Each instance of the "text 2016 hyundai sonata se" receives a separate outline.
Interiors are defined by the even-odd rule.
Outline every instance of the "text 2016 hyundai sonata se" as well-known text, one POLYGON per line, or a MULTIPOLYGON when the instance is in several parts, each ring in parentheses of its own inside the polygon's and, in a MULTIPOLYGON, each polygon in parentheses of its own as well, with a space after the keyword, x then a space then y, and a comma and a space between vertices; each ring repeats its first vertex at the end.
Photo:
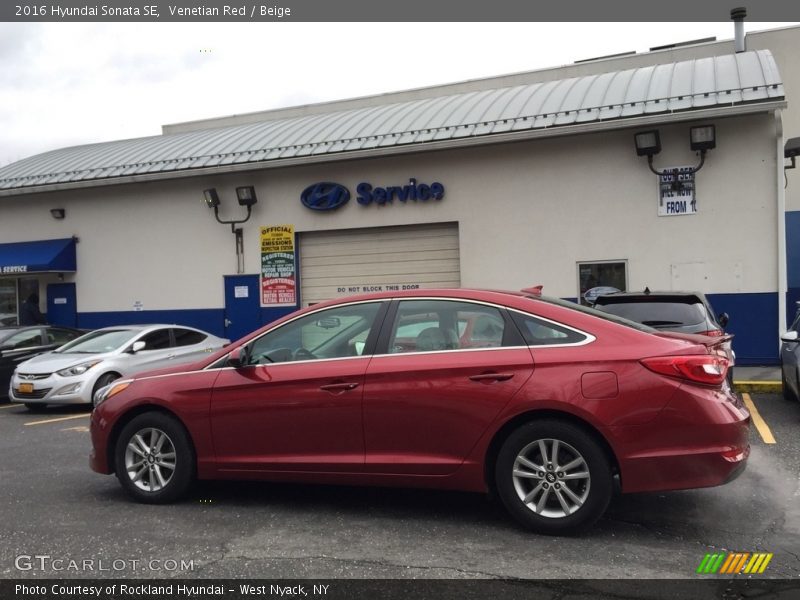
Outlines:
POLYGON ((716 345, 722 338, 666 333, 559 300, 523 293, 468 290, 420 290, 359 296, 313 305, 269 325, 200 362, 118 381, 99 391, 91 422, 93 449, 90 462, 95 472, 116 474, 124 489, 137 501, 170 502, 183 494, 194 479, 241 479, 440 488, 480 492, 495 491, 513 517, 532 530, 556 534, 588 526, 603 514, 611 498, 614 477, 619 476, 622 493, 718 486, 740 474, 749 454, 749 414, 724 381, 729 362, 716 345))

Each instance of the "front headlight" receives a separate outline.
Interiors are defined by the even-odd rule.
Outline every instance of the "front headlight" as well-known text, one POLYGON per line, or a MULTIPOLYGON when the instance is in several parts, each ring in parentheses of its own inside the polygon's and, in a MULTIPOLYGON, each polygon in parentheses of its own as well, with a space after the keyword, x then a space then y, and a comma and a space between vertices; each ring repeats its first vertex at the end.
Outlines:
POLYGON ((92 361, 87 361, 59 371, 56 371, 56 374, 65 377, 76 376, 81 375, 87 371, 94 366, 100 363, 100 360, 96 360, 92 361))
POLYGON ((131 378, 126 380, 118 380, 98 390, 93 399, 93 405, 97 408, 101 403, 127 388, 133 381, 131 378))

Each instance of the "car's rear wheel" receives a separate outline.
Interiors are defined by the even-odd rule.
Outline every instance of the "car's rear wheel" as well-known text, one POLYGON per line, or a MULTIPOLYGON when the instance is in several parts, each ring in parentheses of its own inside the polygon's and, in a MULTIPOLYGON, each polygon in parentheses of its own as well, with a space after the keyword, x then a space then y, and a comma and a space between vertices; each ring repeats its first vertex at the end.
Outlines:
POLYGON ((188 490, 195 476, 195 461, 194 454, 188 435, 181 424, 170 416, 157 412, 149 412, 136 417, 123 428, 115 447, 115 460, 116 474, 121 484, 128 494, 138 501, 146 503, 166 503, 176 500, 188 490))
POLYGON ((498 495, 511 515, 524 526, 539 533, 558 534, 573 532, 590 526, 605 512, 613 492, 612 475, 609 461, 600 445, 581 428, 566 422, 555 420, 542 420, 528 423, 515 430, 504 442, 498 455, 495 474, 498 495))

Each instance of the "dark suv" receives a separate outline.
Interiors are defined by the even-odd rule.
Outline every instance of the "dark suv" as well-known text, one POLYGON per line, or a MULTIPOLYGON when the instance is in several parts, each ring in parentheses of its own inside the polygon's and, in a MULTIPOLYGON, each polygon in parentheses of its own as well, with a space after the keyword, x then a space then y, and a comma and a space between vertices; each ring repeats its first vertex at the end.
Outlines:
MULTIPOLYGON (((644 292, 619 292, 597 297, 594 306, 598 310, 622 317, 660 330, 719 337, 725 334, 724 329, 730 319, 726 312, 716 316, 712 306, 703 293, 696 292, 652 291, 646 288, 644 292)), ((728 340, 723 346, 733 363, 735 356, 728 340)), ((732 382, 732 369, 729 369, 729 381, 732 382)))
POLYGON ((702 293, 692 292, 652 292, 647 289, 643 292, 621 292, 600 296, 596 300, 594 307, 599 310, 647 325, 656 329, 713 336, 722 336, 729 319, 727 314, 723 313, 716 317, 710 303, 702 293))

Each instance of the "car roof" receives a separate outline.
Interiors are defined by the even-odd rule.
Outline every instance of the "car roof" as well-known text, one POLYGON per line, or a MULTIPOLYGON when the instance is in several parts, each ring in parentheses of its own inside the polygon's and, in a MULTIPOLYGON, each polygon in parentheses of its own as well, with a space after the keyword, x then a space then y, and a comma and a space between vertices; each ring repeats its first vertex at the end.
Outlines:
POLYGON ((644 301, 675 302, 679 303, 696 302, 705 303, 705 297, 703 293, 697 292, 671 291, 649 291, 645 292, 619 292, 598 296, 595 304, 618 303, 644 301))

